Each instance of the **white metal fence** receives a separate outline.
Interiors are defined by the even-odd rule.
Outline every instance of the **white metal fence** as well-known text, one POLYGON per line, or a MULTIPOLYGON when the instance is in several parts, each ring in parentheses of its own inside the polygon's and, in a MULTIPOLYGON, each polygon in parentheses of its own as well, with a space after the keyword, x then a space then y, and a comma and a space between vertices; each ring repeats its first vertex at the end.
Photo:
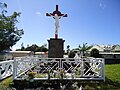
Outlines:
MULTIPOLYGON (((37 64, 38 58, 36 57, 30 56, 32 57, 19 57, 15 58, 13 68, 13 79, 16 79, 26 72, 32 68, 34 68, 37 64)), ((21 78, 22 78, 22 77, 21 76, 21 78)))
POLYGON ((36 73, 40 74, 44 74, 45 76, 46 77, 34 78, 37 79, 48 79, 48 78, 52 80, 53 79, 70 79, 85 80, 105 80, 104 67, 104 59, 100 58, 80 58, 76 59, 72 58, 65 58, 67 59, 63 58, 41 58, 39 61, 38 72, 36 73))
POLYGON ((72 58, 47 58, 29 57, 17 57, 19 58, 15 58, 15 60, 12 60, 0 62, 0 80, 1 80, 13 74, 13 79, 15 80, 20 79, 24 79, 23 74, 32 68, 36 67, 35 68, 34 70, 37 72, 37 77, 33 78, 35 79, 42 80, 52 79, 50 80, 59 79, 64 79, 85 80, 105 80, 104 65, 104 59, 100 58, 76 58, 78 59, 72 58))
POLYGON ((10 60, 8 61, 4 61, 0 62, 0 80, 1 80, 7 77, 12 75, 13 73, 13 66, 14 60, 10 60))
POLYGON ((0 80, 2 80, 12 75, 13 75, 13 79, 14 79, 19 76, 23 74, 23 73, 27 71, 33 67, 36 66, 38 58, 31 56, 29 57, 18 57, 13 60, 4 61, 0 62, 0 80))

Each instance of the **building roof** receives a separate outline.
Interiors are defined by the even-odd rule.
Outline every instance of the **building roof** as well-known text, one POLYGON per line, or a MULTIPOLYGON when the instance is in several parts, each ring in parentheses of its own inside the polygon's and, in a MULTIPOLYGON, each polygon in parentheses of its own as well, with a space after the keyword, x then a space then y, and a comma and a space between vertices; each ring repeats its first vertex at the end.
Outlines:
POLYGON ((113 50, 111 51, 120 51, 120 45, 115 45, 114 47, 113 45, 113 50))
POLYGON ((35 52, 35 54, 48 54, 48 52, 35 52))
POLYGON ((89 51, 92 51, 92 49, 96 49, 100 51, 104 51, 104 47, 99 45, 96 45, 92 47, 89 51))
POLYGON ((25 54, 30 53, 31 53, 31 51, 10 51, 10 53, 27 53, 25 54))
POLYGON ((100 51, 101 52, 107 51, 111 51, 113 46, 111 45, 95 45, 88 51, 90 51, 95 48, 96 49, 100 51))
POLYGON ((35 54, 45 54, 45 52, 35 52, 35 54))
POLYGON ((118 53, 112 52, 100 52, 100 54, 105 54, 103 55, 107 54, 111 55, 112 53, 112 55, 119 54, 120 54, 120 53, 116 52, 118 53))

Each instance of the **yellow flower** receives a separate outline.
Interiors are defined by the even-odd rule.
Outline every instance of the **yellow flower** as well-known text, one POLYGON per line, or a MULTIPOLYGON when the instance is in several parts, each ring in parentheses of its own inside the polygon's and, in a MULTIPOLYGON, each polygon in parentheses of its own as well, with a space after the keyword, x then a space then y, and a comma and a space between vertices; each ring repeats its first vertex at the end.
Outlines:
POLYGON ((28 75, 31 76, 31 75, 34 76, 38 73, 36 72, 28 72, 28 75))

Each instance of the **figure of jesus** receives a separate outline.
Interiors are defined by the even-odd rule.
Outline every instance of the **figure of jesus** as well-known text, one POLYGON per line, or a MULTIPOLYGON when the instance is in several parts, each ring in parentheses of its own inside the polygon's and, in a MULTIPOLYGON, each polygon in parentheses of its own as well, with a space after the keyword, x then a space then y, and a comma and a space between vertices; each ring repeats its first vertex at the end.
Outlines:
POLYGON ((53 16, 53 17, 55 20, 55 38, 58 39, 58 30, 60 26, 59 25, 59 19, 62 17, 67 17, 67 14, 62 14, 58 9, 58 5, 56 5, 56 10, 52 12, 54 13, 46 13, 46 16, 53 16))
POLYGON ((58 35, 58 28, 60 27, 59 24, 60 15, 59 17, 56 13, 54 17, 55 21, 55 35, 59 36, 58 35))

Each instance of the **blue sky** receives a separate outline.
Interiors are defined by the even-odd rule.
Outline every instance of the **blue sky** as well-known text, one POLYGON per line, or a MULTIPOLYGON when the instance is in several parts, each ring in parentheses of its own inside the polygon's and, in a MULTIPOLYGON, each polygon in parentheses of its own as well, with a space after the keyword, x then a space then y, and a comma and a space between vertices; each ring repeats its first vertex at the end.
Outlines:
POLYGON ((63 38, 65 41, 65 45, 64 49, 66 49, 67 44, 68 45, 72 48, 78 47, 79 44, 83 44, 83 42, 87 42, 89 45, 94 44, 120 44, 120 0, 5 0, 1 1, 4 2, 8 4, 8 15, 11 15, 13 11, 21 12, 21 17, 17 18, 19 19, 19 24, 16 25, 21 29, 23 29, 25 34, 24 34, 19 42, 14 46, 13 45, 13 49, 21 47, 21 43, 23 43, 26 48, 27 44, 31 45, 33 44, 42 45, 46 43, 48 44, 47 40, 54 37, 55 28, 54 25, 55 22, 53 18, 45 16, 47 12, 49 13, 54 11, 57 3, 59 6, 59 10, 63 13, 67 13, 69 17, 65 17, 60 19, 59 38, 63 38))

